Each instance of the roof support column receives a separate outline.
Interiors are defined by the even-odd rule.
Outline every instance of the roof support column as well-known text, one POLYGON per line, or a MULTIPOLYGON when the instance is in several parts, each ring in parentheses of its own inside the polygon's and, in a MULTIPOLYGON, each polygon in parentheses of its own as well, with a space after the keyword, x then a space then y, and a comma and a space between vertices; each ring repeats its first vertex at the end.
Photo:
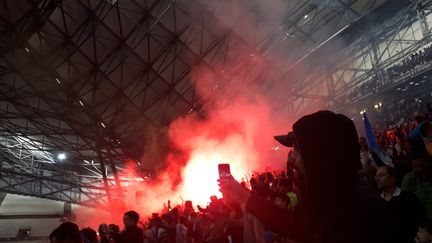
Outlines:
POLYGON ((422 0, 417 0, 415 8, 416 8, 417 14, 421 27, 422 33, 424 38, 429 38, 430 34, 430 30, 426 19, 425 7, 422 0))

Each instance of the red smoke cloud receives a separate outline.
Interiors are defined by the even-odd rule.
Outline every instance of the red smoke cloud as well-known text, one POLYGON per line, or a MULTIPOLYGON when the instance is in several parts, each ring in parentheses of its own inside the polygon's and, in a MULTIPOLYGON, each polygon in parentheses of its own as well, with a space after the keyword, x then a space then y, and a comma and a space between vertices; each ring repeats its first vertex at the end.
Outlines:
MULTIPOLYGON (((273 135, 287 133, 291 128, 291 122, 287 117, 283 117, 283 113, 274 109, 281 106, 272 102, 277 95, 283 96, 283 91, 273 92, 263 91, 262 79, 257 78, 257 72, 265 76, 266 63, 262 61, 258 55, 243 55, 244 61, 225 69, 224 81, 210 70, 204 68, 193 73, 192 78, 199 92, 203 94, 203 99, 207 104, 205 116, 194 112, 179 118, 170 125, 167 135, 170 141, 169 151, 165 158, 165 168, 159 172, 157 178, 144 183, 136 173, 134 168, 128 168, 120 174, 121 179, 129 181, 122 183, 125 200, 125 208, 118 207, 111 210, 113 216, 110 222, 114 222, 120 225, 123 213, 127 210, 135 210, 144 216, 144 220, 154 212, 161 212, 169 199, 172 206, 183 205, 185 200, 192 200, 194 206, 198 205, 205 206, 211 195, 221 196, 217 184, 218 174, 217 163, 229 163, 231 167, 231 172, 237 180, 248 180, 253 171, 262 171, 266 169, 280 169, 285 168, 287 149, 273 149, 279 144, 273 139, 273 135), (249 62, 255 63, 254 70, 249 71, 249 62)), ((106 222, 106 218, 98 220, 93 216, 93 222, 106 222)), ((157 143, 149 147, 158 148, 157 143)))
MULTIPOLYGON (((271 149, 278 144, 273 139, 273 135, 287 132, 290 126, 288 120, 282 119, 272 110, 273 106, 269 104, 268 99, 261 94, 255 83, 251 83, 248 89, 242 89, 238 86, 231 91, 227 89, 213 104, 212 109, 208 110, 205 118, 196 112, 180 118, 171 124, 168 135, 173 148, 166 158, 167 167, 152 184, 146 185, 143 200, 137 204, 147 214, 160 210, 164 202, 171 200, 174 204, 181 204, 186 200, 192 200, 195 205, 205 206, 211 195, 220 195, 217 184, 218 175, 217 164, 222 163, 229 163, 234 177, 238 180, 247 180, 253 171, 271 168, 285 168, 286 151, 271 149)), ((200 72, 200 75, 193 75, 198 90, 210 92, 211 88, 216 83, 214 74, 200 72)), ((241 67, 235 66, 236 71, 241 67)), ((248 70, 242 70, 243 74, 248 70)))
MULTIPOLYGON (((205 65, 195 66, 190 79, 194 84, 204 103, 203 115, 195 111, 176 120, 171 124, 167 133, 171 144, 169 151, 165 158, 165 168, 159 172, 157 178, 147 183, 139 180, 123 183, 126 209, 114 211, 112 221, 122 225, 121 220, 124 210, 135 210, 146 217, 152 213, 161 211, 168 200, 172 202, 171 206, 182 204, 187 200, 192 200, 194 205, 205 206, 211 195, 220 195, 217 184, 218 175, 217 164, 222 163, 229 163, 231 167, 231 172, 238 181, 247 180, 252 171, 285 168, 287 149, 274 149, 278 144, 273 140, 273 135, 287 133, 291 128, 292 120, 296 117, 290 117, 280 108, 290 104, 283 104, 287 95, 286 84, 273 82, 280 79, 281 72, 274 67, 287 66, 282 57, 275 56, 271 57, 267 54, 265 58, 249 48, 240 48, 235 45, 227 50, 226 59, 212 63, 212 68, 205 65)), ((131 167, 121 174, 122 178, 140 178, 131 167)), ((151 153, 157 154, 158 145, 155 139, 155 144, 145 145, 150 148, 157 149, 151 153)), ((255 29, 249 25, 242 30, 255 29)), ((145 157, 143 163, 152 158, 145 157)))
POLYGON ((170 131, 170 138, 181 148, 190 151, 190 157, 188 162, 182 172, 183 178, 183 182, 178 188, 186 198, 198 202, 202 204, 208 201, 210 195, 214 194, 218 194, 217 180, 218 176, 217 164, 222 163, 229 163, 231 166, 231 171, 234 177, 239 180, 244 179, 251 174, 252 170, 262 169, 268 166, 273 168, 276 164, 270 153, 276 153, 271 150, 273 144, 272 137, 273 131, 269 111, 263 103, 250 104, 241 98, 239 98, 226 107, 210 112, 208 119, 202 120, 194 116, 188 116, 178 120, 172 124, 170 131))
MULTIPOLYGON (((113 216, 110 222, 114 222, 121 225, 122 214, 127 210, 136 210, 145 218, 154 212, 161 212, 169 199, 172 202, 170 206, 183 205, 185 200, 192 200, 194 206, 198 205, 205 206, 211 195, 221 196, 219 192, 217 182, 218 176, 217 163, 229 163, 231 167, 231 172, 238 181, 247 180, 253 171, 269 169, 281 169, 285 167, 286 153, 284 149, 274 150, 273 148, 279 144, 273 140, 273 135, 286 133, 291 125, 287 119, 280 118, 269 103, 267 98, 260 94, 255 85, 253 90, 251 88, 243 90, 236 95, 227 91, 226 95, 220 96, 205 117, 194 112, 174 121, 169 128, 168 134, 171 146, 165 160, 166 165, 165 169, 158 173, 158 177, 151 181, 143 182, 133 168, 128 168, 119 175, 124 180, 130 180, 122 183, 125 200, 125 208, 119 207, 111 212, 113 216)), ((210 76, 205 75, 193 77, 196 82, 207 83, 210 81, 202 79, 210 76)), ((94 222, 106 222, 106 217, 99 221, 93 216, 94 222)))

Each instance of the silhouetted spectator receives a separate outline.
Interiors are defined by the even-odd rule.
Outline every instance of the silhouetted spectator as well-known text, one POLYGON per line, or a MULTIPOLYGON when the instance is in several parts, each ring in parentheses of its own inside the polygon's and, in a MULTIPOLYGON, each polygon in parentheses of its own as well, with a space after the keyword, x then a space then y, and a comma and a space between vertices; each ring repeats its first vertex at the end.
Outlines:
POLYGON ((176 226, 176 243, 187 243, 188 241, 188 229, 185 225, 186 221, 186 218, 183 216, 181 216, 180 215, 178 224, 176 226))
POLYGON ((51 243, 82 243, 82 242, 79 229, 77 225, 71 222, 64 222, 51 233, 49 237, 51 243))
POLYGON ((120 231, 120 227, 117 225, 113 224, 109 224, 108 229, 109 229, 108 233, 109 231, 108 238, 111 239, 117 239, 119 237, 120 231))
POLYGON ((129 211, 124 214, 123 220, 125 228, 121 233, 120 231, 119 237, 114 241, 117 243, 142 243, 143 241, 143 233, 142 229, 137 226, 139 219, 139 215, 137 212, 133 211, 129 211))
POLYGON ((192 201, 188 200, 185 203, 185 207, 183 213, 187 218, 190 214, 194 212, 194 207, 193 209, 192 201))
POLYGON ((97 235, 96 231, 90 228, 85 228, 80 231, 81 237, 83 241, 83 243, 97 243, 98 241, 97 235))
POLYGON ((108 225, 104 224, 100 224, 102 225, 99 225, 98 231, 100 239, 100 243, 110 243, 110 231, 108 225))

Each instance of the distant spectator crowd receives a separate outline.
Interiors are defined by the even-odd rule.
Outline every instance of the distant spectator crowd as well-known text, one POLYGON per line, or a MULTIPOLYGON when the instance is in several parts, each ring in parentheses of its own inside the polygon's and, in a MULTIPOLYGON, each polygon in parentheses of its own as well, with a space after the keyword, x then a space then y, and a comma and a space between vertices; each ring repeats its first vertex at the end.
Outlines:
POLYGON ((432 61, 432 45, 424 48, 414 53, 403 59, 400 63, 379 71, 375 74, 367 81, 364 82, 357 86, 346 95, 342 95, 335 101, 335 105, 339 105, 344 104, 348 101, 354 101, 360 98, 371 94, 375 94, 380 92, 384 86, 402 76, 410 73, 414 73, 417 67, 423 65, 432 61))

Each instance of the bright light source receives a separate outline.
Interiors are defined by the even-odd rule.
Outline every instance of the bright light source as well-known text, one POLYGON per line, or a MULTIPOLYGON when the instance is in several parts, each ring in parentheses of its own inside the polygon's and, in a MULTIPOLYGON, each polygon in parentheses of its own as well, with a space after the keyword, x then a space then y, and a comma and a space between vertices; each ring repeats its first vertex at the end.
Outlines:
POLYGON ((382 103, 380 102, 378 103, 379 107, 382 107, 382 103))
POLYGON ((78 101, 81 106, 84 106, 83 102, 80 100, 78 101))
POLYGON ((106 127, 104 123, 102 122, 100 123, 103 128, 105 128, 106 127))
POLYGON ((60 84, 61 83, 59 79, 57 78, 54 79, 60 84))
POLYGON ((308 18, 308 14, 306 14, 305 16, 304 14, 304 19, 308 18))
POLYGON ((63 160, 66 159, 66 154, 64 153, 59 153, 57 156, 57 157, 59 160, 63 160))
POLYGON ((378 106, 380 105, 376 104, 374 106, 375 109, 378 109, 380 107, 378 106))

